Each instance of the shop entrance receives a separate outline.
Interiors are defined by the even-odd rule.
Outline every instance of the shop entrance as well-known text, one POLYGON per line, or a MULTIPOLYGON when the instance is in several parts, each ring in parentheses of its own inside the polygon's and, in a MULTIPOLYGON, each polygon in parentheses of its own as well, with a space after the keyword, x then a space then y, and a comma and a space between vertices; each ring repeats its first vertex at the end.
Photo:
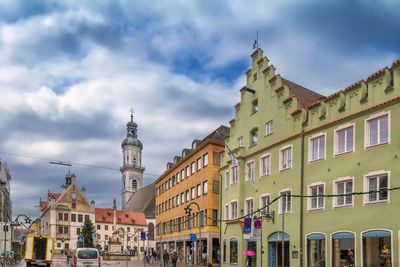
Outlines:
POLYGON ((191 241, 186 241, 185 252, 186 258, 185 256, 186 260, 186 263, 192 263, 193 265, 193 260, 194 256, 193 251, 193 242, 191 241))
POLYGON ((282 256, 283 252, 282 245, 282 233, 280 232, 276 232, 269 236, 268 241, 268 248, 269 254, 268 252, 269 262, 269 267, 289 267, 289 254, 290 256, 289 249, 290 249, 289 242, 289 236, 286 234, 284 234, 284 264, 282 264, 282 256))

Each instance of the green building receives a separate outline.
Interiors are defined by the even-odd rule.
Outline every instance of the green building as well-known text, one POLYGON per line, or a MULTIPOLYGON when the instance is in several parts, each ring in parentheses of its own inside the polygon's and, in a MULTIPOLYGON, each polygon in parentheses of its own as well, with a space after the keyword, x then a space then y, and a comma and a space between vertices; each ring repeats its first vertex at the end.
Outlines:
POLYGON ((257 254, 249 258, 252 266, 330 266, 334 267, 355 266, 399 266, 400 202, 400 178, 400 127, 395 118, 400 116, 400 60, 353 85, 330 96, 325 97, 281 77, 269 63, 260 48, 251 55, 252 67, 247 72, 246 85, 240 90, 241 100, 235 107, 235 116, 230 122, 230 133, 225 140, 228 147, 222 155, 221 180, 221 219, 226 221, 221 223, 221 262, 223 266, 245 266, 246 257, 242 254, 247 248, 257 254), (254 240, 253 233, 245 239, 242 231, 243 218, 248 215, 262 219, 261 241, 254 240))

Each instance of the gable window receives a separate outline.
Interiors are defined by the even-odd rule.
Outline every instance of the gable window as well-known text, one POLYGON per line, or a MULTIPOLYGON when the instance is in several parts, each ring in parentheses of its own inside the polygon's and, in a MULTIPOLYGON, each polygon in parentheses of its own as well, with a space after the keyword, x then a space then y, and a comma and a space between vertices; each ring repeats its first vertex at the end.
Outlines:
POLYGON ((246 216, 252 216, 253 212, 253 198, 251 198, 246 200, 245 201, 245 212, 246 216))
POLYGON ((270 174, 270 154, 263 156, 260 159, 260 176, 264 176, 270 174))
MULTIPOLYGON (((339 179, 335 181, 334 182, 334 194, 349 194, 353 192, 353 179, 349 178, 347 179, 339 179)), ((348 195, 346 196, 341 196, 335 197, 334 203, 335 207, 351 206, 353 203, 353 197, 352 195, 348 195)))
POLYGON ((258 207, 262 210, 260 210, 260 214, 263 215, 269 214, 270 208, 269 210, 270 199, 270 195, 262 195, 260 198, 260 207, 258 207))
POLYGON ((280 170, 283 170, 288 169, 292 167, 292 147, 290 146, 288 147, 282 148, 280 151, 280 170))
POLYGON ((201 157, 197 159, 197 171, 201 170, 201 157))
POLYGON ((266 128, 265 126, 266 130, 266 134, 265 132, 266 136, 267 136, 273 133, 273 122, 272 120, 266 123, 266 128))
POLYGON ((245 181, 250 181, 254 180, 255 172, 255 161, 254 160, 247 163, 246 164, 246 174, 245 181))
POLYGON ((387 191, 389 183, 388 174, 389 173, 380 173, 382 174, 378 174, 367 176, 365 178, 365 186, 366 191, 379 191, 381 192, 372 192, 367 195, 365 195, 365 203, 369 203, 367 204, 373 203, 388 202, 389 196, 389 191, 387 191))
POLYGON ((255 100, 254 100, 252 104, 253 104, 253 107, 252 112, 254 113, 258 112, 258 99, 257 99, 255 100))
POLYGON ((197 197, 201 197, 201 184, 198 184, 197 187, 197 197))
POLYGON ((257 145, 258 139, 258 130, 257 128, 255 129, 250 132, 251 138, 251 146, 257 145))
POLYGON ((280 193, 281 196, 279 200, 280 208, 280 214, 285 213, 290 213, 292 209, 291 208, 291 191, 289 190, 280 192, 280 193))
POLYGON ((325 134, 323 134, 309 139, 309 161, 313 161, 323 159, 325 158, 325 134))
POLYGON ((237 217, 237 201, 232 201, 230 204, 230 209, 231 213, 230 215, 230 219, 236 219, 237 217))
POLYGON ((374 115, 372 118, 366 120, 366 126, 365 124, 366 132, 366 147, 384 144, 389 142, 389 113, 387 113, 381 116, 374 115))
POLYGON ((352 152, 354 151, 354 124, 349 125, 351 126, 346 125, 341 127, 336 130, 335 131, 335 155, 352 152))
POLYGON ((230 179, 230 172, 228 171, 226 171, 224 176, 225 182, 225 189, 229 187, 230 179))
POLYGON ((194 174, 195 172, 195 162, 192 162, 191 165, 191 174, 194 174))
POLYGON ((205 153, 203 156, 203 167, 207 166, 208 164, 208 153, 205 153))
POLYGON ((237 166, 232 166, 231 169, 231 184, 237 184, 238 182, 238 166, 236 165, 237 166))
POLYGON ((323 209, 324 207, 324 197, 320 195, 324 195, 324 184, 319 184, 317 185, 313 185, 309 186, 308 191, 309 191, 308 194, 312 197, 308 199, 309 210, 316 210, 323 209))
POLYGON ((206 195, 208 192, 208 183, 206 180, 203 184, 203 195, 206 195))
POLYGON ((237 147, 239 148, 243 147, 243 137, 239 137, 237 140, 237 147))

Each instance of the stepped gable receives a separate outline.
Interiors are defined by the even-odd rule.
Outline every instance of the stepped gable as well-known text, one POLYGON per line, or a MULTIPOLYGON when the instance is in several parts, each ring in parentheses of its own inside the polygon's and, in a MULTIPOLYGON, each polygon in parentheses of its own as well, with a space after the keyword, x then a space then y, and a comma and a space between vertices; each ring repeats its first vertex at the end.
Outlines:
POLYGON ((282 78, 282 83, 290 88, 290 95, 294 95, 298 100, 298 108, 303 107, 307 107, 312 104, 320 100, 325 99, 325 96, 319 94, 315 92, 297 84, 286 79, 282 78))
POLYGON ((147 219, 154 219, 155 217, 155 185, 156 184, 152 183, 136 191, 127 202, 126 205, 122 208, 124 211, 143 212, 145 215, 147 219))

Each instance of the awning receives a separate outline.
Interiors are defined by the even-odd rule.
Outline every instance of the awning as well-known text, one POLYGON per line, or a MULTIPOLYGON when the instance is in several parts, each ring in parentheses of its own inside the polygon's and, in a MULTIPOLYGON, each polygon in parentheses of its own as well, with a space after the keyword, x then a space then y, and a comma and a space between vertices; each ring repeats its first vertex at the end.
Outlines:
POLYGON ((354 234, 352 233, 338 233, 336 234, 335 234, 331 237, 334 239, 344 239, 349 238, 354 239, 354 234))
POLYGON ((363 238, 372 237, 391 237, 391 233, 387 231, 371 231, 369 232, 363 233, 363 238))
MULTIPOLYGON (((273 233, 268 239, 270 241, 282 241, 282 234, 280 231, 279 233, 277 232, 273 233)), ((289 240, 290 240, 288 235, 286 234, 284 234, 284 240, 288 241, 289 240)))
POLYGON ((322 234, 312 234, 308 236, 307 239, 310 240, 325 240, 325 236, 322 234))

